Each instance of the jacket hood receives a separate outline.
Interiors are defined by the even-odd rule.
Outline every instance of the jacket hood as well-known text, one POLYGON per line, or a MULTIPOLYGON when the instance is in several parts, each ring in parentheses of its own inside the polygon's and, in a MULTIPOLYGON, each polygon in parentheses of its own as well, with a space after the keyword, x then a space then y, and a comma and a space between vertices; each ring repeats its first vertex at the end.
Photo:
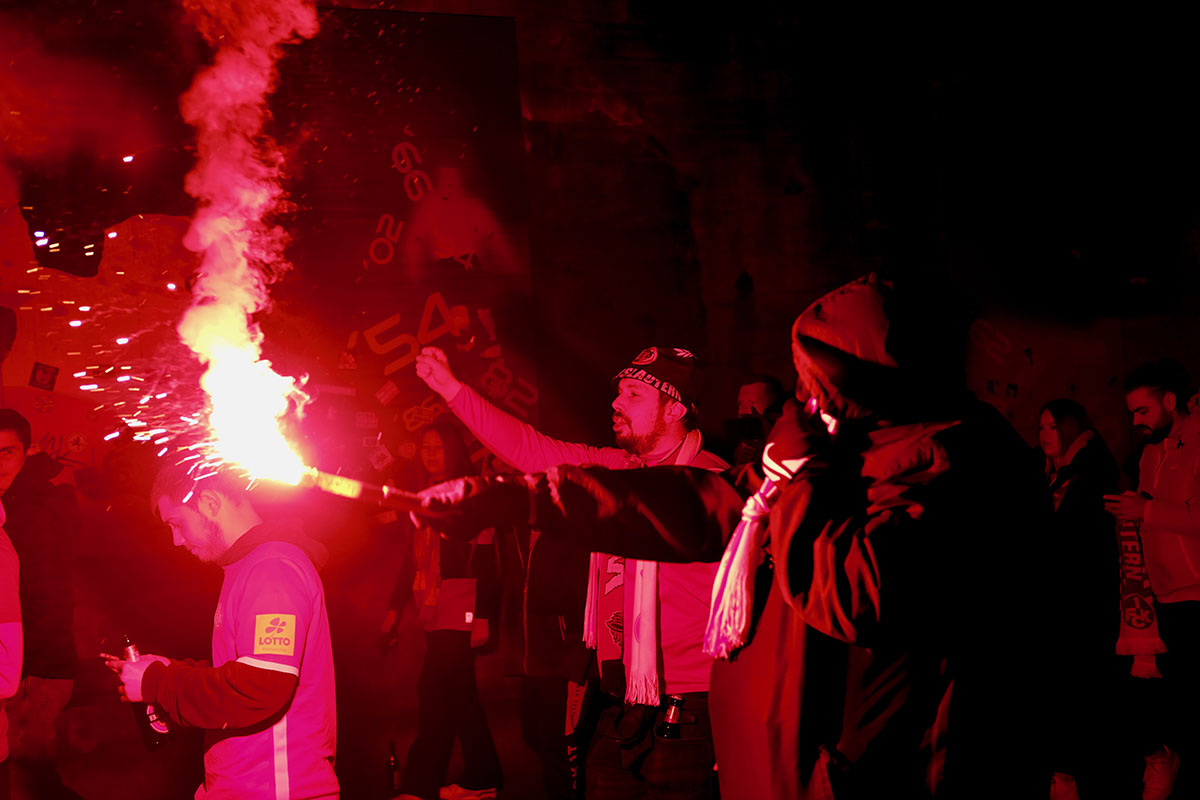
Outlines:
POLYGON ((821 297, 796 318, 792 328, 792 354, 798 375, 797 398, 802 402, 815 396, 822 410, 840 420, 870 420, 874 422, 907 422, 947 418, 959 411, 967 396, 961 382, 961 361, 947 344, 956 338, 947 308, 930 305, 930 291, 900 297, 891 284, 872 272, 821 297))
POLYGON ((220 566, 224 567, 234 563, 247 555, 261 544, 275 541, 293 544, 302 550, 318 571, 326 564, 329 554, 328 549, 321 543, 314 539, 295 532, 291 528, 274 523, 263 523, 246 532, 215 562, 220 566))
POLYGON ((792 353, 798 376, 797 396, 803 401, 805 395, 815 397, 824 411, 842 420, 872 417, 889 392, 898 391, 900 378, 900 365, 887 346, 891 324, 886 307, 891 285, 872 273, 836 289, 817 300, 795 319, 792 329, 792 353))

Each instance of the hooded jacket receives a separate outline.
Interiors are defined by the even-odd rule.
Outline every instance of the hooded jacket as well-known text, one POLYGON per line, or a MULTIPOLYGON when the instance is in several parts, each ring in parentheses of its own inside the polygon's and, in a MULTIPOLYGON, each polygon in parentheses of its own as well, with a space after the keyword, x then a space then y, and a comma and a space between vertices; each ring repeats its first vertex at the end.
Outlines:
MULTIPOLYGON (((799 379, 796 394, 768 439, 775 458, 809 458, 782 490, 770 511, 768 558, 758 573, 752 638, 731 662, 715 663, 710 704, 723 795, 734 798, 923 797, 1034 797, 1046 792, 1045 749, 1036 723, 1046 678, 1034 664, 1056 622, 1056 609, 1046 599, 1048 562, 1041 548, 1051 503, 1040 472, 1020 437, 995 410, 962 392, 937 385, 938 366, 911 362, 897 354, 921 354, 890 314, 888 286, 870 276, 820 298, 795 321, 792 346, 799 379), (841 425, 834 437, 801 409, 810 396, 841 425)), ((721 475, 666 466, 633 472, 562 466, 527 481, 534 491, 535 522, 546 534, 579 537, 590 549, 661 561, 717 560, 740 517, 743 500, 761 484, 762 472, 750 465, 721 475)), ((514 515, 528 512, 519 500, 505 495, 514 515)))

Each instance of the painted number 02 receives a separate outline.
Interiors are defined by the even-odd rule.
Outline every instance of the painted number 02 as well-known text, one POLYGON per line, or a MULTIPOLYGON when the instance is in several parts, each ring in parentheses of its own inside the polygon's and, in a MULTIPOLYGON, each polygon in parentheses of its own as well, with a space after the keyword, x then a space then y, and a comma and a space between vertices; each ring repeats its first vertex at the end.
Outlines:
MULTIPOLYGON (((395 254, 395 245, 404 226, 404 222, 395 220, 390 214, 384 213, 380 217, 377 223, 376 233, 380 235, 373 239, 368 248, 368 256, 371 262, 377 265, 384 265, 391 262, 395 254)), ((370 268, 367 259, 363 259, 363 268, 370 268)))

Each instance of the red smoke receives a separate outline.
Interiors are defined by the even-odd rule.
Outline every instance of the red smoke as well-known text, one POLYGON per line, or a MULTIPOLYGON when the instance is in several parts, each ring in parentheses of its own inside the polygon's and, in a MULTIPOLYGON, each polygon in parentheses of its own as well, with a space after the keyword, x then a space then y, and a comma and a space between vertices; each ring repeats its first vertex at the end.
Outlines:
POLYGON ((219 458, 244 465, 253 475, 272 475, 273 462, 287 457, 276 423, 288 410, 288 400, 303 402, 303 395, 290 379, 276 375, 260 358, 262 333, 250 316, 268 305, 266 286, 289 267, 283 253, 288 234, 273 219, 283 197, 279 179, 283 156, 273 139, 262 132, 269 113, 265 103, 277 80, 276 63, 285 44, 317 33, 316 8, 305 0, 184 1, 188 16, 217 51, 213 64, 199 75, 180 101, 184 119, 197 129, 198 163, 187 177, 185 189, 200 202, 184 245, 203 254, 203 264, 193 290, 194 300, 178 326, 180 337, 209 368, 201 382, 211 399, 210 421, 219 458))
POLYGON ((0 14, 0 122, 0 158, 47 162, 60 159, 76 147, 102 152, 135 152, 155 144, 159 134, 154 130, 152 102, 142 94, 133 75, 128 83, 110 65, 91 59, 49 52, 32 32, 22 30, 18 21, 0 14))

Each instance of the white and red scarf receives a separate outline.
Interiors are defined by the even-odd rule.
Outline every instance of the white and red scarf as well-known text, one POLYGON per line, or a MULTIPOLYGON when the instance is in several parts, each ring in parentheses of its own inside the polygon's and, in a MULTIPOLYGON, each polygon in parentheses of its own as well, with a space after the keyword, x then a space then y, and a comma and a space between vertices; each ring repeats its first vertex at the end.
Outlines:
MULTIPOLYGON (((613 592, 625 590, 621 644, 621 656, 625 669, 625 702, 657 706, 660 702, 662 679, 659 673, 658 654, 661 650, 658 621, 658 562, 624 558, 624 584, 611 588, 613 592), (630 584, 633 591, 626 591, 630 584)), ((608 568, 611 556, 601 553, 592 553, 586 599, 583 639, 588 648, 597 649, 600 642, 601 608, 604 604, 601 593, 610 575, 608 568)), ((687 434, 671 463, 678 466, 689 466, 702 449, 703 441, 699 431, 693 430, 687 434)))

